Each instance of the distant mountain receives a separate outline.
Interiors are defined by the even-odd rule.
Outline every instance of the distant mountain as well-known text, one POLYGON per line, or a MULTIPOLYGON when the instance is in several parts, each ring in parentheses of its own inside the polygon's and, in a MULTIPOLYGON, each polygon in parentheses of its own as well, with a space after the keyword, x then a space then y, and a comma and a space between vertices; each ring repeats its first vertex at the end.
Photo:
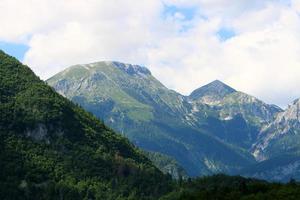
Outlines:
POLYGON ((235 90, 229 86, 217 80, 211 83, 197 89, 190 94, 189 99, 193 102, 210 105, 213 109, 217 110, 219 114, 219 118, 225 120, 232 119, 236 115, 241 114, 245 120, 249 122, 259 126, 265 123, 267 123, 273 120, 275 114, 283 110, 277 106, 267 104, 254 97, 244 93, 235 90))
POLYGON ((258 178, 259 179, 263 179, 271 181, 283 182, 287 182, 291 180, 292 179, 300 180, 300 155, 286 154, 281 154, 280 156, 274 157, 270 159, 262 161, 247 167, 236 173, 245 176, 258 178))
POLYGON ((0 199, 156 199, 172 189, 172 183, 170 177, 164 175, 136 148, 126 139, 120 135, 116 134, 93 116, 60 95, 38 78, 28 67, 23 65, 15 59, 0 51, 0 116, 0 199))
POLYGON ((217 80, 194 91, 188 98, 193 107, 193 108, 189 116, 199 128, 206 129, 212 133, 215 136, 225 141, 243 148, 249 149, 256 142, 259 131, 265 125, 271 122, 276 114, 282 111, 282 109, 276 106, 267 104, 252 96, 235 90, 229 86, 217 80), (203 111, 207 118, 201 120, 203 117, 203 111))
POLYGON ((285 111, 278 114, 273 122, 263 127, 260 133, 259 132, 259 137, 258 141, 254 144, 253 149, 253 154, 257 160, 264 160, 279 156, 283 154, 293 154, 300 155, 300 99, 296 99, 285 111))
POLYGON ((222 82, 218 80, 216 80, 195 90, 190 94, 189 98, 194 101, 198 101, 211 105, 211 104, 215 104, 220 101, 226 96, 232 93, 236 92, 236 90, 227 85, 222 82))
MULTIPOLYGON (((248 152, 236 146, 233 146, 217 138, 207 130, 201 130, 196 124, 201 123, 190 118, 193 109, 193 105, 188 98, 168 89, 152 76, 148 70, 140 66, 115 62, 98 62, 84 65, 75 65, 59 73, 48 80, 48 84, 54 87, 57 92, 77 103, 87 110, 93 113, 107 124, 130 139, 133 143, 147 151, 158 152, 169 156, 175 159, 186 171, 191 176, 223 172, 229 173, 254 162, 252 155, 248 152)), ((221 119, 215 118, 219 123, 221 119)), ((205 117, 204 121, 208 121, 205 117)))

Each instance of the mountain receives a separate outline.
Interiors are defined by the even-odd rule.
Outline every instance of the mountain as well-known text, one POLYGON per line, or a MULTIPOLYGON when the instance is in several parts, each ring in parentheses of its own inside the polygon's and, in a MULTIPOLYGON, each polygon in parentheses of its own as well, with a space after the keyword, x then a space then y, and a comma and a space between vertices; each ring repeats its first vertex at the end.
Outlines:
POLYGON ((268 159, 286 154, 293 154, 300 155, 300 99, 297 99, 284 111, 278 114, 273 122, 263 127, 259 135, 259 139, 254 145, 252 149, 253 154, 259 161, 268 159))
MULTIPOLYGON (((218 138, 207 129, 202 129, 197 126, 203 118, 204 123, 208 120, 203 114, 202 110, 197 114, 202 116, 196 121, 192 117, 193 105, 188 98, 173 91, 168 89, 152 76, 150 71, 145 68, 140 66, 108 61, 110 62, 99 62, 88 64, 72 66, 50 78, 47 82, 51 86, 58 92, 97 116, 114 129, 127 137, 136 145, 147 151, 156 152, 166 155, 176 160, 185 170, 189 176, 195 176, 223 172, 230 173, 247 165, 255 162, 251 154, 245 150, 235 145, 230 144, 218 138)), ((212 118, 221 123, 219 118, 212 118)))
POLYGON ((282 109, 276 106, 267 104, 252 96, 235 90, 229 86, 217 80, 200 88, 192 92, 188 98, 193 108, 189 116, 194 122, 195 125, 199 128, 206 129, 212 133, 215 136, 229 143, 249 150, 253 144, 257 140, 258 134, 263 126, 271 122, 276 114, 282 111, 282 109), (207 117, 203 119, 203 111, 207 117))
POLYGON ((238 172, 238 174, 248 177, 254 177, 259 179, 263 179, 271 181, 282 182, 287 182, 291 180, 292 179, 300 180, 300 155, 282 154, 279 156, 273 157, 267 160, 262 161, 247 167, 238 172))
POLYGON ((288 181, 292 178, 300 179, 299 172, 300 168, 299 145, 299 139, 297 135, 300 129, 298 115, 299 100, 295 101, 288 109, 284 111, 280 108, 276 106, 266 104, 254 97, 241 92, 232 90, 226 84, 214 81, 203 88, 195 90, 189 98, 192 103, 194 108, 197 112, 192 113, 192 118, 199 122, 203 111, 209 113, 206 122, 198 124, 198 127, 209 130, 209 132, 222 140, 251 152, 258 162, 250 165, 240 170, 234 172, 241 175, 274 181, 288 181), (194 97, 197 91, 199 92, 198 98, 194 97), (221 93, 218 89, 220 88, 226 92, 221 93), (203 106, 204 103, 208 106, 203 106), (216 116, 216 118, 209 117, 216 116), (217 117, 220 121, 216 120, 217 117))
POLYGON ((171 190, 172 186, 171 178, 162 174, 145 156, 126 139, 113 131, 93 116, 57 93, 37 77, 28 67, 23 65, 15 59, 0 51, 0 114, 0 199, 155 199, 171 190))
POLYGON ((236 90, 227 85, 222 82, 218 80, 216 80, 195 90, 190 94, 189 98, 195 101, 199 101, 203 103, 209 104, 214 104, 222 99, 229 94, 236 92, 236 90))
POLYGON ((236 114, 241 114, 244 119, 254 124, 259 126, 265 123, 272 121, 276 113, 280 112, 283 110, 277 106, 267 104, 256 98, 250 95, 235 90, 229 86, 225 84, 220 81, 216 80, 192 92, 189 97, 190 101, 209 105, 218 111, 220 119, 225 120, 232 119, 236 114))
POLYGON ((184 104, 183 98, 177 93, 168 89, 153 77, 148 69, 140 66, 115 62, 100 62, 86 65, 79 65, 73 66, 63 72, 56 75, 47 81, 51 85, 55 84, 55 88, 58 92, 67 97, 71 97, 73 101, 81 104, 88 103, 88 110, 93 110, 93 113, 100 116, 105 115, 107 111, 111 111, 116 114, 110 118, 111 124, 121 124, 119 129, 122 131, 123 116, 120 116, 120 112, 127 116, 131 121, 146 122, 154 118, 153 107, 158 108, 155 110, 160 110, 164 111, 164 117, 168 118, 173 117, 173 114, 184 109, 183 102, 184 104), (99 107, 99 103, 103 104, 99 107))

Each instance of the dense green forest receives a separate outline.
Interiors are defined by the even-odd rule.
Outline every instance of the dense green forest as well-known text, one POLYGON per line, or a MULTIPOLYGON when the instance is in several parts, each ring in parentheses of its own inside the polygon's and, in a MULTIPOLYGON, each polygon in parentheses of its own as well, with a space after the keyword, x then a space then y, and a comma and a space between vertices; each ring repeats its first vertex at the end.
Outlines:
POLYGON ((246 200, 293 200, 300 199, 300 184, 295 182, 292 178, 289 183, 285 184, 275 183, 270 183, 265 181, 247 178, 245 178, 238 176, 228 176, 220 174, 208 177, 204 177, 179 183, 178 188, 161 199, 164 200, 203 200, 201 199, 210 200, 239 200, 237 199, 246 200))
POLYGON ((292 180, 287 184, 268 183, 264 181, 219 175, 194 179, 180 180, 172 180, 170 175, 165 175, 157 169, 147 157, 127 140, 107 127, 93 116, 57 93, 37 77, 28 67, 23 65, 15 59, 0 51, 0 158, 0 199, 8 200, 13 199, 102 199, 108 200, 125 199, 161 199, 165 200, 190 199, 300 199, 300 185, 292 180))

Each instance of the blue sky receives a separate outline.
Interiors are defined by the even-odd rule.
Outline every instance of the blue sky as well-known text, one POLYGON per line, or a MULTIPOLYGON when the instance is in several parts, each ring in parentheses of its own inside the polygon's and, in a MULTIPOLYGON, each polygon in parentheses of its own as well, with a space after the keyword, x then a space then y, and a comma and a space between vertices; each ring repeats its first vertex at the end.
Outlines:
POLYGON ((23 44, 19 44, 6 42, 1 42, 0 40, 0 49, 1 49, 7 53, 17 58, 18 60, 22 61, 26 52, 29 48, 29 46, 23 44))
POLYGON ((224 41, 225 41, 235 36, 236 35, 234 31, 235 30, 231 30, 233 29, 223 27, 223 28, 220 29, 217 33, 221 40, 224 41))
POLYGON ((190 6, 188 7, 180 7, 173 5, 164 5, 164 9, 163 14, 164 17, 169 16, 173 16, 177 13, 183 14, 182 15, 186 18, 183 20, 191 20, 193 19, 195 15, 198 10, 197 7, 190 6))

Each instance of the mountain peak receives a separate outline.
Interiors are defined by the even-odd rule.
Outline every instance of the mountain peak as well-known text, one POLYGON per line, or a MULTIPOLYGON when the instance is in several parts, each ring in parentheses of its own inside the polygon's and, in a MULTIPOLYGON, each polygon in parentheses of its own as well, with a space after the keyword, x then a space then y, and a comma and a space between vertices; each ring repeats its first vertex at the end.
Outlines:
POLYGON ((221 81, 217 79, 213 81, 208 84, 220 84, 227 85, 221 81))
POLYGON ((221 81, 217 79, 211 82, 206 85, 205 85, 202 87, 206 86, 213 87, 219 87, 217 88, 223 87, 225 89, 229 89, 235 91, 235 90, 226 84, 221 81))
POLYGON ((151 72, 146 67, 138 65, 129 64, 116 61, 98 61, 100 62, 96 62, 85 64, 80 64, 71 66, 63 71, 62 73, 70 73, 76 76, 78 76, 80 77, 85 73, 89 72, 94 71, 100 68, 107 67, 110 69, 114 69, 116 68, 130 75, 151 75, 151 72))
MULTIPOLYGON (((151 73, 147 68, 143 66, 130 64, 118 62, 116 61, 113 61, 109 62, 109 64, 110 64, 116 67, 129 74, 130 75, 142 74, 147 75, 151 75, 151 73)), ((106 62, 107 63, 108 65, 108 62, 106 62)))
POLYGON ((205 97, 209 97, 215 99, 215 100, 219 100, 231 93, 235 92, 237 91, 219 80, 214 80, 214 81, 195 90, 188 96, 194 100, 201 99, 205 97))
POLYGON ((278 115, 275 121, 275 122, 279 122, 292 120, 296 120, 300 122, 300 99, 296 99, 290 104, 286 110, 278 115))

